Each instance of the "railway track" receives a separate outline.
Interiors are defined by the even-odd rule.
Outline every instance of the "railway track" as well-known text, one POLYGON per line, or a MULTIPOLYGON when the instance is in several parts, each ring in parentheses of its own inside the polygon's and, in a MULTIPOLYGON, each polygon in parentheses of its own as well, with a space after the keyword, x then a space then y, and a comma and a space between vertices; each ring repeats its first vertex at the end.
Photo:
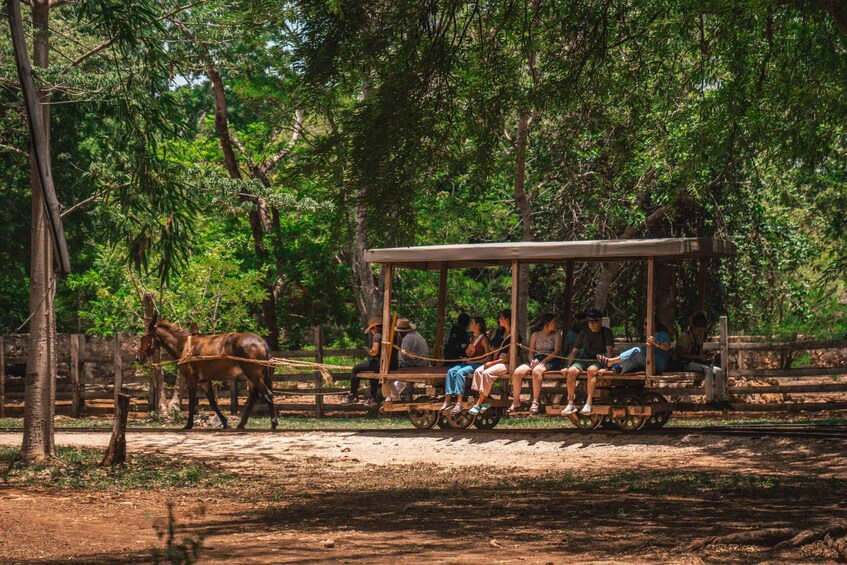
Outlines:
MULTIPOLYGON (((477 434, 510 436, 515 435, 560 435, 588 437, 618 437, 707 435, 728 436, 812 439, 847 440, 847 427, 839 426, 822 426, 800 425, 779 426, 767 425, 741 425, 735 426, 669 427, 656 430, 645 429, 631 433, 624 433, 617 430, 598 429, 587 432, 572 428, 500 428, 488 430, 472 429, 463 430, 441 429, 420 430, 413 428, 365 428, 361 429, 339 428, 313 428, 270 430, 266 429, 226 430, 218 428, 201 428, 190 430, 167 428, 128 428, 127 435, 142 434, 161 434, 172 433, 189 435, 194 434, 252 434, 297 435, 315 433, 326 433, 447 436, 462 434, 473 435, 477 434)), ((112 428, 84 427, 58 427, 54 430, 59 433, 110 433, 112 428)), ((9 434, 22 432, 21 428, 0 428, 0 433, 9 434)))

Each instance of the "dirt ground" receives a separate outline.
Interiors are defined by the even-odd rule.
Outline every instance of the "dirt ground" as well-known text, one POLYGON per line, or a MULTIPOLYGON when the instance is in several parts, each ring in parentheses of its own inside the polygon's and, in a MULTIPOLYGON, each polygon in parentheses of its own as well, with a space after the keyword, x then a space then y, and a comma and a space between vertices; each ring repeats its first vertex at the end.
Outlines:
MULTIPOLYGON (((535 563, 674 562, 679 563, 834 562, 839 554, 825 539, 783 550, 771 543, 723 543, 693 548, 696 541, 740 532, 803 531, 847 520, 847 442, 840 440, 758 439, 692 434, 680 436, 519 432, 455 433, 448 431, 338 433, 128 433, 129 453, 149 453, 212 462, 242 478, 230 485, 159 492, 100 492, 0 486, 0 560, 4 563, 107 563, 150 562, 150 548, 162 547, 153 525, 162 525, 170 501, 180 524, 177 537, 203 541, 200 563, 420 563, 535 563)), ((106 447, 108 433, 57 433, 59 445, 106 447)), ((19 445, 20 434, 2 433, 0 445, 19 445)))

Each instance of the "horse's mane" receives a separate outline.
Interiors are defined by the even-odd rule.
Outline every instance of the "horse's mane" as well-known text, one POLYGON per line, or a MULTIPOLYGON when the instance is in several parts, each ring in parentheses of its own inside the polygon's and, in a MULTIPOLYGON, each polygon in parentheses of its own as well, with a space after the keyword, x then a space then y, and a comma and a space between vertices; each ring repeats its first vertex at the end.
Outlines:
POLYGON ((189 335, 189 332, 179 326, 163 320, 159 320, 156 325, 164 328, 169 329, 174 333, 184 336, 189 335))

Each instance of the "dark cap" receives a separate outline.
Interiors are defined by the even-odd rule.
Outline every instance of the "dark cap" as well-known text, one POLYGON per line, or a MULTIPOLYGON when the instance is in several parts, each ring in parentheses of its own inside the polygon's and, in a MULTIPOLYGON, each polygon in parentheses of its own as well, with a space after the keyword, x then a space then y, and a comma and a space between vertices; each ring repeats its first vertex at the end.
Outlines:
POLYGON ((587 312, 587 319, 590 321, 599 321, 603 319, 603 314, 600 310, 596 309, 592 309, 587 312))

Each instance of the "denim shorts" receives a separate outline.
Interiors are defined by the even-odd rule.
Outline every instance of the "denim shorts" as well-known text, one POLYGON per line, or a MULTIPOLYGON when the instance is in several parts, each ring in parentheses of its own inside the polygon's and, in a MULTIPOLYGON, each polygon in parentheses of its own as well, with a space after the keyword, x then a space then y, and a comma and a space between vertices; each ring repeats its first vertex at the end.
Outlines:
MULTIPOLYGON (((549 361, 545 363, 545 365, 548 371, 556 371, 561 370, 563 364, 561 359, 554 358, 549 361)), ((537 354, 533 358, 541 363, 544 359, 549 356, 542 354, 537 354)))

